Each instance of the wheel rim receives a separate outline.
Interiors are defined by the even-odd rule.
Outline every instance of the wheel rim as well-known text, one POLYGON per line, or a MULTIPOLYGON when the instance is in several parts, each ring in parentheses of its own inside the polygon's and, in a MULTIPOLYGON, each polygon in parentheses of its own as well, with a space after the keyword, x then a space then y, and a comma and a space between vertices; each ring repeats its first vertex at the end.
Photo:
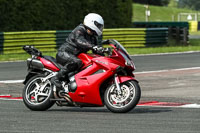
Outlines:
POLYGON ((36 78, 29 83, 26 89, 25 93, 25 97, 28 102, 33 105, 36 105, 44 103, 49 97, 51 93, 52 89, 51 91, 51 84, 49 80, 48 80, 44 83, 42 82, 41 77, 37 77, 39 78, 36 78))
POLYGON ((120 85, 122 93, 120 94, 117 93, 117 89, 115 85, 114 84, 111 86, 110 87, 107 94, 107 98, 108 102, 112 107, 117 108, 123 108, 127 106, 132 102, 135 97, 135 86, 130 82, 126 82, 126 84, 122 84, 121 87, 120 85))

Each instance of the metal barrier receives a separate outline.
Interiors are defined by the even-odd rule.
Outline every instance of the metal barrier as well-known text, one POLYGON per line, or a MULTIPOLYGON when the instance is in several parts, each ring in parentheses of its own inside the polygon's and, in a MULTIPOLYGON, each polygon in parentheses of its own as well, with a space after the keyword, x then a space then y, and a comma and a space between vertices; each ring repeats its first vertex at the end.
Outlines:
POLYGON ((145 28, 143 27, 148 28, 155 28, 158 27, 156 28, 163 27, 179 27, 186 28, 184 27, 189 28, 189 23, 187 22, 134 22, 133 25, 133 27, 139 28, 137 27, 141 27, 145 28))
MULTIPOLYGON (((43 52, 51 52, 56 51, 59 46, 63 43, 68 35, 71 31, 72 30, 64 30, 62 31, 36 31, 14 32, 0 32, 0 53, 2 54, 25 53, 22 49, 23 44, 24 45, 33 45, 37 48, 41 50, 43 52)), ((115 39, 119 41, 120 43, 126 47, 136 47, 157 46, 165 44, 166 44, 168 40, 168 28, 121 28, 119 29, 104 29, 103 34, 103 39, 115 39)))
POLYGON ((157 46, 162 45, 167 43, 168 39, 168 28, 124 28, 120 29, 105 29, 103 33, 103 39, 115 39, 119 41, 125 47, 140 47, 153 46, 157 46))
POLYGON ((134 22, 133 25, 133 27, 140 28, 154 28, 152 27, 156 28, 165 27, 169 29, 169 37, 170 37, 176 40, 176 42, 182 44, 187 45, 189 42, 189 37, 188 39, 189 33, 189 29, 191 29, 191 24, 190 24, 187 22, 134 22))
POLYGON ((13 53, 24 53, 23 49, 22 51, 22 46, 25 45, 33 45, 37 48, 38 48, 42 51, 48 52, 49 51, 57 51, 55 50, 59 47, 57 46, 62 43, 70 32, 72 32, 69 30, 67 31, 35 31, 17 32, 5 32, 0 33, 0 53, 6 54, 13 53))

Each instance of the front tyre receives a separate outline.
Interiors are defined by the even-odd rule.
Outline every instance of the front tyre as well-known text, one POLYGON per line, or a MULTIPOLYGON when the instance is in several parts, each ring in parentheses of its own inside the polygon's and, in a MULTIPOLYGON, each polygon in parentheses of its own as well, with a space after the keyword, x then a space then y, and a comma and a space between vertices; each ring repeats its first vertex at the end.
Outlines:
POLYGON ((141 90, 139 85, 138 82, 137 82, 133 80, 129 80, 129 81, 124 82, 120 84, 120 86, 122 93, 120 94, 117 93, 116 86, 115 84, 110 85, 106 90, 104 94, 104 101, 106 106, 111 112, 118 113, 125 113, 133 109, 138 103, 140 99, 141 95, 141 90))
POLYGON ((53 91, 51 87, 51 83, 48 79, 46 82, 42 82, 42 78, 44 78, 44 76, 42 75, 37 75, 33 77, 26 83, 26 84, 23 90, 23 91, 22 95, 24 104, 31 110, 38 111, 43 111, 49 109, 52 105, 53 107, 54 102, 49 100, 54 97, 53 95, 53 91))

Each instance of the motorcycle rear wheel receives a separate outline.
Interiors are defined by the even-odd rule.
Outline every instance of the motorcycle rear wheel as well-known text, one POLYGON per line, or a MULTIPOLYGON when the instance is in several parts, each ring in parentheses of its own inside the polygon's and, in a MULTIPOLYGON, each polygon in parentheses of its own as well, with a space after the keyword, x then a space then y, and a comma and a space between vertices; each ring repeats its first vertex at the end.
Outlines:
POLYGON ((115 84, 111 84, 106 90, 104 94, 104 101, 106 106, 111 112, 118 113, 124 113, 128 112, 134 108, 138 103, 140 99, 141 95, 141 90, 139 85, 138 82, 137 82, 133 80, 129 80, 129 81, 124 82, 120 84, 120 87, 122 91, 122 93, 120 94, 117 93, 116 86, 115 84))
POLYGON ((37 75, 33 77, 32 77, 26 84, 23 90, 22 97, 23 97, 23 101, 26 106, 27 107, 31 110, 36 111, 44 111, 48 109, 53 106, 55 102, 51 101, 49 100, 54 97, 53 95, 53 91, 51 87, 51 82, 48 80, 45 82, 46 84, 41 91, 41 86, 44 85, 44 84, 41 79, 45 77, 42 75, 37 75))

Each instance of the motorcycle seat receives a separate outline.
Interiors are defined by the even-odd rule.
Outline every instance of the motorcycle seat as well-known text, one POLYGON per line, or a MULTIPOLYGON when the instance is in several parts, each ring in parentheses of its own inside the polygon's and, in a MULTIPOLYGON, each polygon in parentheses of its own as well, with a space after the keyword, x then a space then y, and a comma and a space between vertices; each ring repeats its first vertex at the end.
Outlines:
POLYGON ((60 69, 63 67, 62 65, 58 63, 54 57, 48 56, 43 56, 44 58, 50 61, 57 67, 60 69))

